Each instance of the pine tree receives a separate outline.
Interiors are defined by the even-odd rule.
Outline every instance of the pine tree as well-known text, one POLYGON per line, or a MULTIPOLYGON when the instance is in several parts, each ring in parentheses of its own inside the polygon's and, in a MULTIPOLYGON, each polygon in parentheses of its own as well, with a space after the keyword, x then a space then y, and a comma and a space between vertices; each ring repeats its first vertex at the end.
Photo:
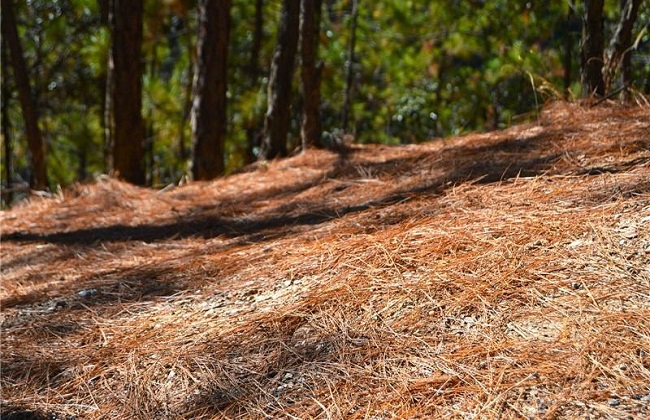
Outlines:
POLYGON ((260 158, 270 159, 287 155, 287 136, 289 131, 290 113, 291 87, 295 64, 299 31, 300 2, 296 0, 283 0, 278 35, 278 39, 270 70, 268 100, 268 106, 265 118, 263 139, 260 158))
POLYGON ((197 180, 203 180, 212 179, 224 173, 225 165, 224 149, 227 124, 226 109, 227 73, 227 61, 230 27, 230 0, 200 0, 198 5, 199 11, 199 28, 197 46, 197 59, 194 74, 192 117, 192 141, 193 145, 192 160, 192 177, 197 180))
POLYGON ((18 92, 26 130, 26 135, 31 156, 32 175, 30 181, 30 187, 41 191, 47 188, 46 151, 46 146, 39 127, 36 105, 32 95, 29 78, 21 44, 19 39, 12 0, 1 0, 2 10, 1 16, 2 22, 2 37, 6 42, 10 54, 14 77, 18 92))
POLYGON ((113 65, 110 107, 112 111, 113 140, 109 162, 109 168, 123 179, 134 184, 141 185, 145 184, 144 157, 144 142, 145 130, 142 115, 142 84, 143 66, 141 50, 143 35, 143 0, 111 0, 109 15, 112 39, 111 60, 113 65))
POLYGON ((320 24, 322 0, 302 0, 301 7, 300 29, 302 66, 301 71, 302 88, 304 97, 304 106, 301 133, 303 150, 313 146, 318 146, 320 142, 321 130, 320 110, 321 104, 320 81, 320 69, 317 63, 320 28, 320 24))
POLYGON ((583 94, 584 98, 592 95, 603 96, 605 93, 605 85, 602 72, 603 66, 604 41, 603 28, 603 12, 604 0, 585 0, 585 9, 583 19, 583 29, 581 45, 581 77, 583 94))

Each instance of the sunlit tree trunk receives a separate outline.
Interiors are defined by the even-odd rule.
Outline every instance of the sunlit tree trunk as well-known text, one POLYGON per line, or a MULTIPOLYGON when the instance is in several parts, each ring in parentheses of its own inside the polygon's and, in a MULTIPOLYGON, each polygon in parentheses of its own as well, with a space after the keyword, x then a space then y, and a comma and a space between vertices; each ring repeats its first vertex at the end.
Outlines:
POLYGON ((295 63, 299 31, 299 22, 300 2, 296 0, 283 0, 277 42, 271 66, 269 81, 268 102, 267 112, 265 117, 264 132, 260 157, 264 159, 270 159, 287 155, 287 137, 289 130, 290 114, 291 87, 295 63))
POLYGON ((303 150, 320 144, 321 128, 321 120, 320 113, 321 103, 320 80, 320 67, 317 63, 322 3, 322 0, 301 0, 301 15, 300 26, 302 67, 301 72, 301 77, 304 100, 304 105, 301 132, 303 150))
POLYGON ((2 10, 1 16, 2 32, 2 37, 6 42, 10 55, 16 85, 18 92, 25 125, 26 134, 31 156, 32 175, 30 181, 30 186, 35 189, 42 190, 47 189, 46 148, 38 123, 38 117, 35 102, 32 96, 29 78, 21 44, 19 40, 12 0, 1 0, 2 10))
POLYGON ((624 97, 627 97, 628 87, 631 80, 631 62, 632 32, 634 24, 636 20, 641 0, 620 0, 621 14, 619 23, 613 36, 610 43, 607 54, 607 76, 606 85, 610 85, 616 73, 620 68, 621 82, 624 88, 623 93, 624 97))
POLYGON ((230 26, 230 0, 200 0, 198 4, 199 10, 199 17, 196 65, 194 75, 194 95, 192 111, 192 139, 193 143, 192 162, 192 175, 195 180, 203 180, 212 179, 224 173, 225 165, 224 149, 227 124, 226 112, 227 70, 227 60, 230 26))
POLYGON ((133 184, 144 185, 145 181, 144 160, 144 142, 145 130, 142 115, 142 88, 143 64, 141 54, 141 50, 143 35, 143 0, 111 0, 109 17, 112 39, 111 55, 113 66, 113 72, 111 103, 113 118, 113 140, 109 162, 111 171, 119 174, 119 177, 133 184))
POLYGON ((344 96, 344 101, 342 111, 342 129, 347 132, 352 99, 352 88, 354 76, 355 51, 356 45, 356 37, 358 17, 359 10, 358 9, 358 0, 352 0, 352 4, 350 36, 348 47, 348 54, 346 62, 346 80, 344 96))
POLYGON ((603 6, 604 0, 585 0, 585 9, 583 19, 583 28, 581 46, 581 79, 582 83, 583 97, 587 97, 592 95, 603 96, 605 93, 605 85, 602 71, 604 63, 603 60, 604 44, 603 25, 603 6))

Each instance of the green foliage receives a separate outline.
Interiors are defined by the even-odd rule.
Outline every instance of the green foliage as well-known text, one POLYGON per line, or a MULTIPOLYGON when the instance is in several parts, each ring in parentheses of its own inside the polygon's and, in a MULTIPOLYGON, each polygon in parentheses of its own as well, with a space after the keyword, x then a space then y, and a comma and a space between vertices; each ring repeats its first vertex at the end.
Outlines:
MULTIPOLYGON (((560 96, 567 2, 522 2, 511 0, 441 0, 426 2, 396 0, 360 1, 353 85, 352 130, 357 142, 410 143, 472 131, 506 127, 516 116, 533 110, 544 98, 560 96)), ((97 0, 33 0, 17 4, 19 29, 40 114, 40 122, 48 147, 48 164, 53 184, 69 184, 106 171, 103 119, 103 106, 109 36, 106 28, 101 25, 97 0)), ((145 21, 143 114, 148 128, 149 153, 146 161, 151 185, 163 185, 180 180, 187 170, 190 142, 190 124, 187 112, 193 71, 193 57, 196 40, 196 4, 186 0, 159 2, 147 0, 145 21)), ((250 160, 266 109, 267 76, 275 45, 280 0, 264 1, 264 26, 257 73, 251 74, 251 50, 253 45, 255 1, 233 0, 229 64, 227 170, 232 172, 250 160)), ((322 61, 322 127, 326 133, 340 133, 347 51, 350 35, 351 0, 324 1, 320 54, 322 61)), ((9 101, 9 127, 13 141, 15 179, 24 180, 30 176, 18 101, 13 89, 9 101)), ((650 30, 640 38, 641 52, 633 65, 640 90, 650 74, 649 46, 650 30)), ((296 71, 290 142, 298 144, 301 104, 296 71)), ((607 31, 611 32, 618 18, 618 0, 606 2, 607 31)), ((646 1, 639 13, 636 36, 650 16, 650 5, 646 1)), ((574 45, 573 69, 578 68, 577 36, 574 45)), ((579 95, 575 70, 571 93, 579 95)), ((13 86, 12 75, 5 75, 3 82, 13 86)))

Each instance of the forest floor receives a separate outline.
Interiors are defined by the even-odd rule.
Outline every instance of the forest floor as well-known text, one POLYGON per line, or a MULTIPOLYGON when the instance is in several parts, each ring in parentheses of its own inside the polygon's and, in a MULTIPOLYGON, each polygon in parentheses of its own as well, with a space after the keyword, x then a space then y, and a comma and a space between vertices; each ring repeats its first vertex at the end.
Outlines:
POLYGON ((559 102, 546 107, 537 122, 499 131, 400 147, 352 145, 345 153, 313 151, 280 161, 256 164, 245 171, 213 182, 196 182, 159 191, 139 188, 104 177, 49 198, 34 198, 1 213, 2 418, 158 419, 177 418, 355 418, 650 418, 650 107, 604 104, 590 109, 559 102))

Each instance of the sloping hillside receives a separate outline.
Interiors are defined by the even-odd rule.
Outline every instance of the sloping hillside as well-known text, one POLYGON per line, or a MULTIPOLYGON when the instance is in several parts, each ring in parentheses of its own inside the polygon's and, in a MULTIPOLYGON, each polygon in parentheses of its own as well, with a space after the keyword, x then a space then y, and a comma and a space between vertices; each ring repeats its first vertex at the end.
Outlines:
POLYGON ((343 155, 319 150, 265 165, 210 183, 197 183, 156 191, 139 188, 104 178, 51 198, 34 200, 2 213, 2 419, 30 411, 32 418, 256 418, 650 418, 650 108, 602 106, 591 109, 556 103, 541 113, 538 123, 514 127, 508 130, 403 147, 353 146, 343 155))

